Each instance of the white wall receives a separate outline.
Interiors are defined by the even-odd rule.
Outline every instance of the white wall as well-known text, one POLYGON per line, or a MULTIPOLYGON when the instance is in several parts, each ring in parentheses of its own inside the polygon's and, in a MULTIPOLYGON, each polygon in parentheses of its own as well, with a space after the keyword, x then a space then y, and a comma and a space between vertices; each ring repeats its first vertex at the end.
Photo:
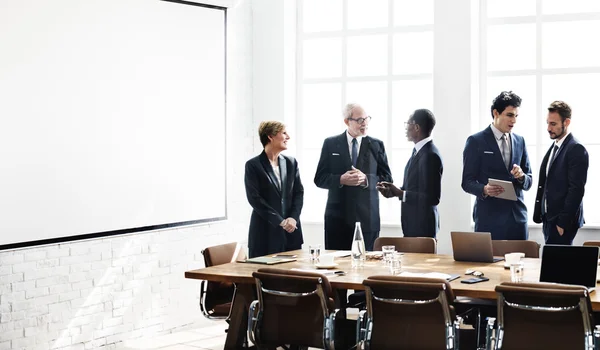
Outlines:
POLYGON ((122 340, 150 336, 205 322, 198 306, 200 281, 184 279, 184 271, 203 267, 202 249, 207 246, 232 241, 246 241, 250 210, 245 197, 243 178, 245 161, 255 154, 254 145, 256 127, 252 115, 252 0, 225 1, 233 6, 228 10, 228 65, 227 158, 228 220, 224 222, 108 238, 0 252, 0 349, 70 349, 117 348, 122 340))

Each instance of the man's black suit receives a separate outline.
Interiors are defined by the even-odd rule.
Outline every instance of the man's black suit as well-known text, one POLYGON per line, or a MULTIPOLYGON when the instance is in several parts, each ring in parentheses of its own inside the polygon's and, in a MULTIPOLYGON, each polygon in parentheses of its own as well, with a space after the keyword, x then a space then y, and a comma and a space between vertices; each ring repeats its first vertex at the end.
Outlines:
POLYGON ((367 176, 368 186, 344 186, 340 184, 341 175, 352 169, 352 164, 346 132, 339 135, 327 138, 324 142, 314 181, 317 186, 328 190, 328 197, 325 214, 325 249, 350 250, 355 226, 355 222, 360 222, 365 239, 366 250, 372 250, 374 240, 378 237, 380 229, 379 202, 379 194, 375 184, 380 181, 393 182, 383 142, 377 139, 367 136, 362 139, 358 156, 356 168, 362 171, 367 176))
POLYGON ((282 187, 281 189, 265 152, 264 151, 259 155, 247 161, 245 167, 245 180, 246 194, 249 202, 253 209, 251 217, 248 242, 249 248, 249 258, 291 250, 300 249, 303 242, 302 230, 300 220, 300 215, 303 205, 304 190, 300 178, 297 161, 293 157, 279 155, 279 165, 282 187), (297 229, 291 233, 286 232, 279 224, 288 217, 294 218, 297 222, 297 229))
POLYGON ((573 135, 569 133, 560 147, 546 175, 547 166, 554 144, 550 147, 543 160, 541 166, 533 219, 537 223, 543 223, 543 230, 545 238, 547 244, 571 244, 578 230, 584 223, 582 198, 583 199, 589 164, 589 157, 585 147, 576 140, 573 135), (561 237, 557 230, 556 225, 564 229, 564 233, 561 237), (542 216, 542 207, 545 195, 546 211, 542 216))
POLYGON ((443 166, 440 154, 436 146, 431 141, 426 143, 412 158, 405 169, 403 185, 401 189, 405 192, 405 200, 401 205, 401 220, 403 233, 405 237, 431 237, 435 238, 439 228, 439 216, 437 206, 439 204, 441 195, 441 181, 443 170, 443 166))

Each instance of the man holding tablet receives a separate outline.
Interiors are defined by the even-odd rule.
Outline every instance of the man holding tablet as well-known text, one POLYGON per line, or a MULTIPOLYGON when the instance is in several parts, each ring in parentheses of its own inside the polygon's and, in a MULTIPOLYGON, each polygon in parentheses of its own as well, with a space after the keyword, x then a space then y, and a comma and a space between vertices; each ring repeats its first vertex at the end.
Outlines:
POLYGON ((491 114, 494 121, 487 128, 471 136, 467 139, 463 154, 462 188, 466 192, 476 196, 476 200, 473 211, 474 229, 478 232, 491 232, 492 240, 524 240, 528 239, 527 218, 527 209, 523 199, 523 190, 529 190, 532 184, 532 175, 524 138, 511 132, 517 120, 521 103, 521 98, 511 91, 504 91, 494 99, 491 108, 491 114), (501 198, 504 191, 503 186, 490 184, 489 179, 503 180, 511 182, 517 197, 516 201, 501 198))

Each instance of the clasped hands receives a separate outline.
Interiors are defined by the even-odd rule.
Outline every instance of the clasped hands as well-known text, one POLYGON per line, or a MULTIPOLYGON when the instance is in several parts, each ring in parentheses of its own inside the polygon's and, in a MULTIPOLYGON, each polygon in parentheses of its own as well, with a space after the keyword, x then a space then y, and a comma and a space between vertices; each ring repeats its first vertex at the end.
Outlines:
POLYGON ((291 217, 288 217, 281 222, 280 225, 286 232, 290 233, 294 232, 297 228, 297 223, 295 219, 291 217))
MULTIPOLYGON (((504 190, 501 186, 497 185, 492 185, 489 184, 485 185, 483 190, 484 196, 488 196, 495 197, 499 195, 504 192, 504 190)), ((521 180, 525 175, 523 171, 519 165, 513 163, 513 167, 510 173, 512 174, 515 179, 521 180)))
POLYGON ((377 190, 386 198, 398 197, 402 198, 403 194, 403 190, 402 190, 397 187, 392 183, 384 181, 380 182, 379 181, 376 185, 377 190))
POLYGON ((365 186, 367 183, 367 179, 365 174, 361 171, 353 166, 352 169, 341 175, 340 180, 340 185, 353 186, 358 186, 360 185, 365 186))

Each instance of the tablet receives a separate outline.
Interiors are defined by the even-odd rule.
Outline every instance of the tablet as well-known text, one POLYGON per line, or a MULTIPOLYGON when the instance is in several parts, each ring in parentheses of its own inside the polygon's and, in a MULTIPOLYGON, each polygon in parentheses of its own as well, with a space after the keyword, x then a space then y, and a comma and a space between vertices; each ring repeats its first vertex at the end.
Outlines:
POLYGON ((488 182, 489 182, 490 185, 496 185, 500 186, 505 190, 501 194, 495 197, 496 198, 504 199, 506 200, 517 201, 517 197, 515 192, 513 182, 489 178, 488 182))

